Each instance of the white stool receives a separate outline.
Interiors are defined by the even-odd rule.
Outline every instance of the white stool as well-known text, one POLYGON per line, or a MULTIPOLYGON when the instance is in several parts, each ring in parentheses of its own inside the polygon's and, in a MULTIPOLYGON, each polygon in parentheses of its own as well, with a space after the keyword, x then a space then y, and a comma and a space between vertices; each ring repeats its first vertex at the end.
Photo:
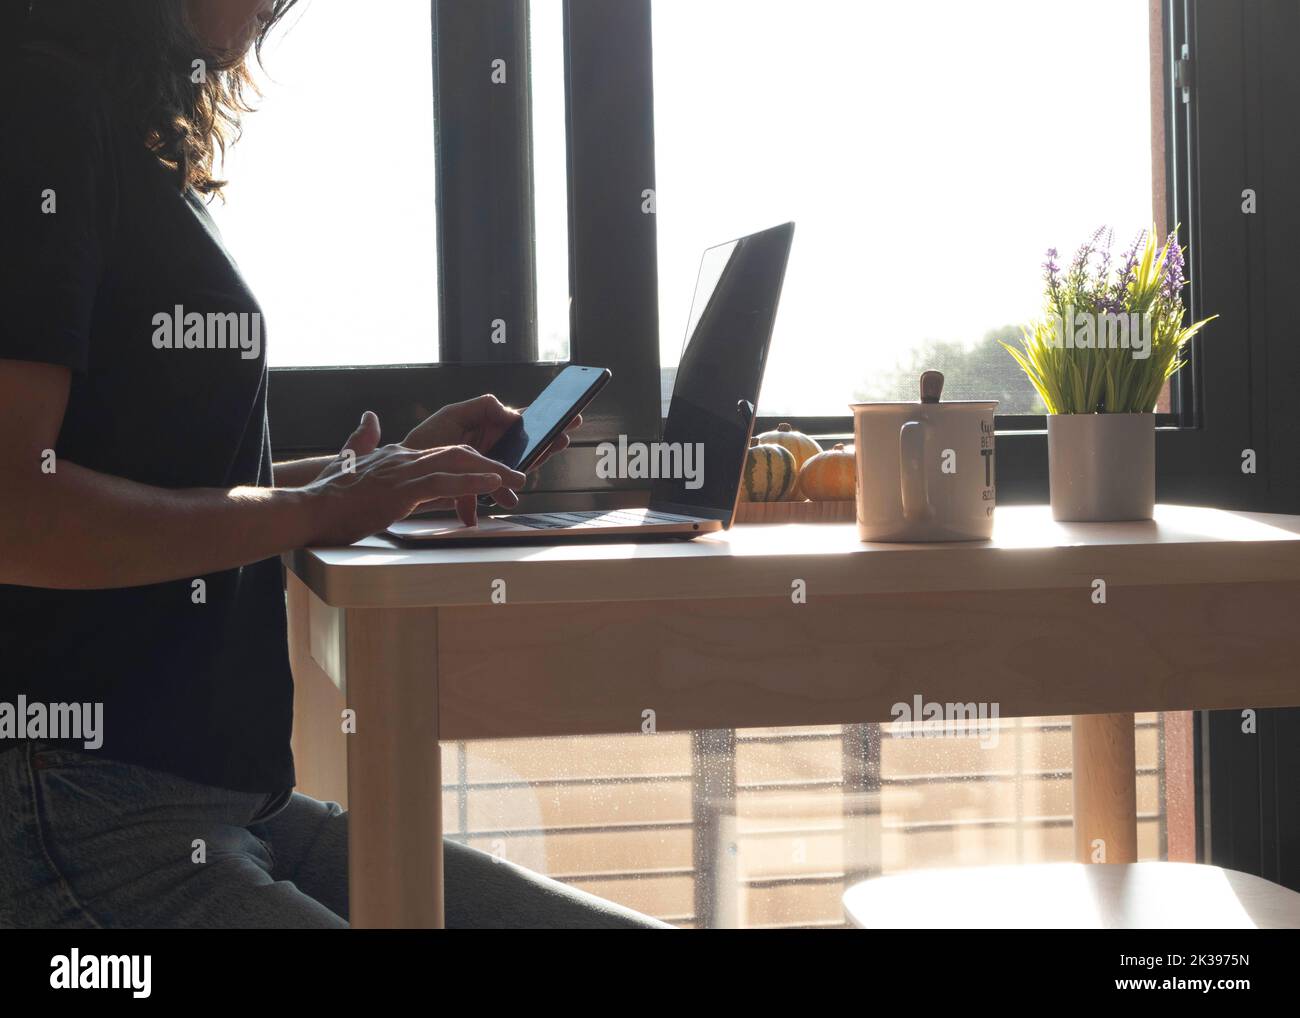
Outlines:
POLYGON ((852 886, 843 896, 844 912, 851 925, 861 928, 1054 928, 1113 929, 1300 928, 1300 894, 1253 875, 1206 865, 1165 862, 1145 862, 1132 864, 1095 864, 1065 863, 922 870, 868 880, 852 886))

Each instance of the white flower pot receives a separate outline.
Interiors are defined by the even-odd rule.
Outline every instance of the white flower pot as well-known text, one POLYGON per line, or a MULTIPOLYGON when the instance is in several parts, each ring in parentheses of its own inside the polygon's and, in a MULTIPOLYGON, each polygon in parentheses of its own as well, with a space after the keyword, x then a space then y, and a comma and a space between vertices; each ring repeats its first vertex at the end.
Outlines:
POLYGON ((1051 513, 1055 520, 1104 522, 1152 519, 1155 499, 1155 414, 1054 414, 1047 417, 1051 513))

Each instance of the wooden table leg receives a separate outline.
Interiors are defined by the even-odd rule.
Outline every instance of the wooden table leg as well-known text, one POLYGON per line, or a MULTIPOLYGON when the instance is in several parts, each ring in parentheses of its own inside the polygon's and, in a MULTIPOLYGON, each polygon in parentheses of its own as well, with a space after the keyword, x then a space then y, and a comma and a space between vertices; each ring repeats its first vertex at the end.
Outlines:
POLYGON ((292 746, 298 791, 322 801, 335 801, 347 808, 347 737, 342 730, 341 719, 346 703, 340 687, 342 680, 337 653, 329 653, 330 640, 338 647, 338 626, 328 625, 339 612, 318 601, 294 573, 287 575, 287 606, 290 661, 294 679, 294 689, 292 746), (314 611, 318 622, 316 640, 324 665, 316 660, 311 649, 313 632, 312 621, 314 611))
POLYGON ((356 928, 441 928, 444 924, 440 752, 438 740, 437 612, 429 609, 358 609, 346 609, 344 633, 347 705, 355 712, 356 731, 348 737, 350 923, 356 928))
POLYGON ((1132 863, 1137 861, 1136 785, 1134 715, 1129 713, 1094 715, 1074 715, 1072 722, 1074 842, 1076 862, 1132 863))

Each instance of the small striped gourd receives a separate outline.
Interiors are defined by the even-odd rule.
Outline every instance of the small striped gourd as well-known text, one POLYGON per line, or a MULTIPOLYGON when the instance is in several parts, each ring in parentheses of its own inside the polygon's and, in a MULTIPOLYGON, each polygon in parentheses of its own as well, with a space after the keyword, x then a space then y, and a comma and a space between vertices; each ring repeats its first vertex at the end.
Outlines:
POLYGON ((742 500, 752 502, 776 502, 788 499, 794 490, 798 475, 798 468, 794 455, 786 448, 773 444, 755 444, 748 449, 741 487, 742 500))

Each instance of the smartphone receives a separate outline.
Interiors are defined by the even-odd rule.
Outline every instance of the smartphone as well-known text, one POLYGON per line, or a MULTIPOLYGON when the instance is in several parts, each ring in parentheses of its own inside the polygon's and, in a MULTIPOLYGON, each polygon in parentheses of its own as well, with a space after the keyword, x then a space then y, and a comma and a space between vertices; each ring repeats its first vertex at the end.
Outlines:
POLYGON ((563 370, 523 412, 521 417, 485 455, 490 458, 519 471, 527 471, 573 419, 582 412, 612 377, 608 369, 570 365, 563 370))

